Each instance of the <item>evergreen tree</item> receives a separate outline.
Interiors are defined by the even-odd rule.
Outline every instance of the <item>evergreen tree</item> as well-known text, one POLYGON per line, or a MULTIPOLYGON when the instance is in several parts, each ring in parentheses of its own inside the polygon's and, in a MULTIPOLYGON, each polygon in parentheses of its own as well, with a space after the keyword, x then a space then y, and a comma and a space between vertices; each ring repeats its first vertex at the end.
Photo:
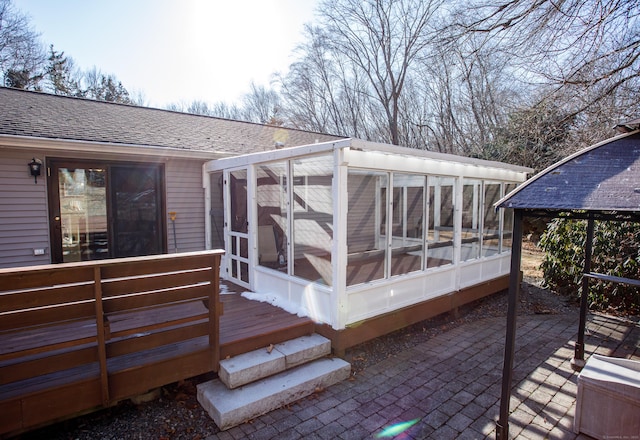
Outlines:
POLYGON ((54 49, 53 45, 51 45, 46 72, 46 76, 48 80, 48 91, 57 95, 74 96, 82 96, 78 80, 73 70, 74 64, 72 59, 65 56, 63 51, 59 52, 54 49))

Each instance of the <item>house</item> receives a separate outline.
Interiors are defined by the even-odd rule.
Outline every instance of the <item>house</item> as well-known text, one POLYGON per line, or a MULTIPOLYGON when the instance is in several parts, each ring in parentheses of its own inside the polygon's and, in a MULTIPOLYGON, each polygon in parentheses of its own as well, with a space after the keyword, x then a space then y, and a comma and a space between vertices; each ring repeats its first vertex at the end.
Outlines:
POLYGON ((510 210, 493 210, 493 205, 525 179, 530 168, 277 127, 1 88, 0 99, 3 111, 0 117, 0 267, 7 267, 220 248, 225 248, 221 276, 253 292, 254 296, 309 315, 317 322, 318 331, 330 337, 336 351, 449 310, 508 287, 513 215, 510 210), (30 173, 42 163, 40 175, 30 173))
POLYGON ((0 88, 0 244, 0 268, 140 255, 201 250, 205 248, 205 219, 202 165, 212 159, 275 149, 276 145, 293 146, 339 139, 334 136, 148 108, 94 101, 5 88, 0 88), (31 176, 28 165, 32 160, 42 164, 40 177, 31 176))

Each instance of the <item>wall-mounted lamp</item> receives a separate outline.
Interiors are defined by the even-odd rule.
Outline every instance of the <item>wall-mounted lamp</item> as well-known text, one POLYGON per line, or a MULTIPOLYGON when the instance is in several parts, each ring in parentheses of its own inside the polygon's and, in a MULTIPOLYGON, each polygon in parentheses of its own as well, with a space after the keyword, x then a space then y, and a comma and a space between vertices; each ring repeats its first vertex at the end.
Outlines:
POLYGON ((33 158, 31 162, 28 164, 30 172, 30 175, 34 177, 34 180, 37 185, 37 177, 41 175, 41 173, 42 161, 38 159, 34 158, 33 158))

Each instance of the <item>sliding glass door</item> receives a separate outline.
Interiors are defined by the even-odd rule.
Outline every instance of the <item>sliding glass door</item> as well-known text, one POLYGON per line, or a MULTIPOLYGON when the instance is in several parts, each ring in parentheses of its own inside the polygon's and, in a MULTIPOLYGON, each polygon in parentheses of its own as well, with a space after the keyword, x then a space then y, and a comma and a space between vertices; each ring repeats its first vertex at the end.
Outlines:
POLYGON ((55 263, 94 260, 109 258, 158 254, 166 251, 163 199, 163 170, 161 165, 69 161, 65 160, 51 160, 49 164, 49 200, 52 258, 55 263))

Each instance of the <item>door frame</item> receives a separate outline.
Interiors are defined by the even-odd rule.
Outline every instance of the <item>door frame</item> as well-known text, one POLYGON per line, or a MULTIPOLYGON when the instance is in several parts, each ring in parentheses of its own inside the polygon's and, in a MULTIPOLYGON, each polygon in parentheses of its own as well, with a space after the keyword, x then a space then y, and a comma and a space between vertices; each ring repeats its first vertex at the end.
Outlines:
POLYGON ((46 159, 47 181, 47 193, 51 258, 52 263, 63 263, 62 246, 62 235, 60 219, 61 211, 59 193, 59 178, 56 170, 60 168, 106 168, 106 204, 107 216, 108 258, 114 258, 113 251, 114 239, 113 235, 115 218, 112 211, 113 203, 110 184, 112 167, 157 167, 159 172, 157 185, 160 192, 158 211, 159 242, 160 253, 167 253, 167 220, 165 215, 166 209, 166 175, 163 163, 154 162, 124 161, 117 161, 83 158, 50 157, 46 159))
POLYGON ((223 170, 224 200, 224 226, 225 250, 224 267, 227 279, 240 286, 251 289, 252 273, 253 268, 252 263, 254 243, 252 231, 253 227, 254 211, 251 201, 253 198, 253 176, 252 167, 244 167, 231 168, 223 170), (243 170, 246 174, 246 193, 245 198, 246 208, 246 216, 244 220, 246 223, 246 232, 239 231, 235 231, 233 226, 234 222, 232 208, 232 195, 231 174, 243 170), (242 249, 246 245, 246 256, 242 256, 242 249), (246 265, 246 271, 243 271, 243 264, 246 265))

